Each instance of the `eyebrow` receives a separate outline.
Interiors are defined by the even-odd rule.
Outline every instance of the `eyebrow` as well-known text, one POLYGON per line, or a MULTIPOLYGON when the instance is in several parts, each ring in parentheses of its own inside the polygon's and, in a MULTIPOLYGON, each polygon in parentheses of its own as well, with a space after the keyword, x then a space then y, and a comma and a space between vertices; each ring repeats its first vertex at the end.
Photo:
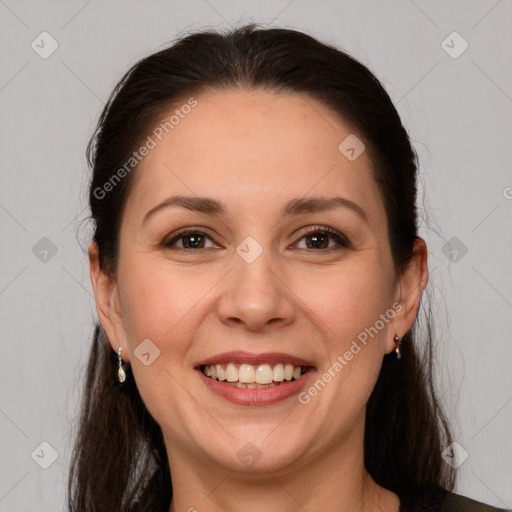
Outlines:
MULTIPOLYGON (((347 198, 341 197, 324 198, 322 197, 310 197, 308 198, 299 198, 288 201, 281 209, 280 214, 282 218, 287 216, 322 212, 337 208, 347 208, 352 210, 369 225, 369 220, 366 211, 360 206, 347 198)), ((147 221, 159 211, 172 207, 181 207, 193 211, 210 215, 227 215, 227 208, 220 202, 212 198, 195 196, 187 196, 177 195, 169 197, 149 210, 145 215, 141 224, 142 228, 147 221)))

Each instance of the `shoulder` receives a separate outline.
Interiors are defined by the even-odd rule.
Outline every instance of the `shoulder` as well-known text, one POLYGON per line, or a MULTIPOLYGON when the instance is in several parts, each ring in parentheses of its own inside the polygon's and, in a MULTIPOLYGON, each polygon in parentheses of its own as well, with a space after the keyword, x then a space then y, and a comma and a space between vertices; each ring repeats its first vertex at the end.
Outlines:
POLYGON ((450 491, 443 490, 443 491, 432 493, 427 493, 420 496, 408 503, 404 503, 400 508, 400 512, 489 512, 506 511, 510 512, 511 509, 498 508, 450 491))
POLYGON ((495 507, 475 500, 465 496, 450 492, 445 497, 443 504, 446 508, 447 511, 457 511, 466 512, 464 511, 473 512, 481 512, 504 511, 507 509, 495 507))

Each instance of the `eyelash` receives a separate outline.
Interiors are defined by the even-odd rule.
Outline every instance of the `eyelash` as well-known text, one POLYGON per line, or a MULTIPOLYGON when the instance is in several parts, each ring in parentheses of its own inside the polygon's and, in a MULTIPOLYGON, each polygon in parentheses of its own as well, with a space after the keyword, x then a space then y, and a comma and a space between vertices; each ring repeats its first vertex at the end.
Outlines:
MULTIPOLYGON (((341 248, 350 248, 351 244, 347 238, 336 230, 326 227, 316 226, 299 234, 300 236, 299 241, 308 236, 315 234, 327 235, 338 243, 341 248)), ((179 233, 170 240, 162 243, 163 247, 179 253, 184 253, 189 254, 208 249, 203 248, 195 249, 173 247, 174 243, 183 238, 185 238, 189 235, 198 235, 205 236, 213 241, 209 235, 202 231, 188 229, 179 233)), ((340 249, 340 247, 333 247, 326 249, 312 249, 308 248, 303 250, 309 251, 329 253, 340 249)))

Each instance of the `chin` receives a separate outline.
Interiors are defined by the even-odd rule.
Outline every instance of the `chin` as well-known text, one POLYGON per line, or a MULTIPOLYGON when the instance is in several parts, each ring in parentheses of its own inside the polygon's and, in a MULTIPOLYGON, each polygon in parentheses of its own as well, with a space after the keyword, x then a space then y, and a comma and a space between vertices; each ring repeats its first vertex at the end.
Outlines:
POLYGON ((304 455, 304 449, 299 448, 295 442, 289 437, 285 439, 277 435, 271 442, 264 438, 270 434, 267 426, 264 436, 254 436, 251 441, 251 436, 246 436, 242 439, 238 438, 230 439, 226 445, 222 446, 213 442, 206 447, 210 457, 219 465, 230 471, 250 475, 264 474, 270 472, 274 473, 282 471, 297 463, 304 455), (211 453, 211 446, 217 447, 216 453, 211 453), (260 438, 262 441, 255 440, 260 438))

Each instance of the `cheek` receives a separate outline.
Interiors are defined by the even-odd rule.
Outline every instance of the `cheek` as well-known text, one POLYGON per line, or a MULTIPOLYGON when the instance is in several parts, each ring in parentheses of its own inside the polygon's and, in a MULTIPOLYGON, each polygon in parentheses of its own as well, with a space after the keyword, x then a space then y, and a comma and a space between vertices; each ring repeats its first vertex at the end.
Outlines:
POLYGON ((186 319, 209 287, 208 283, 210 279, 203 277, 195 279, 185 278, 179 270, 168 265, 143 264, 139 261, 129 266, 130 270, 125 272, 120 279, 123 279, 123 315, 126 320, 132 342, 136 343, 140 340, 147 338, 152 339, 157 344, 161 344, 170 339, 178 340, 184 336, 177 336, 187 324, 186 319))
MULTIPOLYGON (((123 308, 123 318, 127 327, 131 367, 140 395, 150 414, 161 424, 165 424, 172 429, 184 427, 181 421, 169 419, 169 411, 178 410, 190 401, 190 396, 179 383, 183 378, 183 371, 197 324, 200 320, 197 316, 199 311, 198 302, 203 294, 198 286, 194 286, 177 273, 169 271, 169 266, 164 267, 144 264, 140 260, 138 264, 125 265, 122 278, 123 308), (150 353, 149 358, 139 357, 144 353, 150 353), (184 286, 186 280, 190 286, 184 286)), ((182 410, 180 417, 187 417, 182 410)))
POLYGON ((344 350, 346 346, 362 332, 374 325, 381 315, 386 313, 390 306, 389 301, 389 280, 387 276, 391 274, 369 253, 366 257, 340 266, 335 270, 331 268, 322 273, 317 272, 306 276, 296 282, 297 295, 302 298, 306 308, 311 311, 318 320, 317 325, 331 339, 332 347, 335 351, 344 350))
POLYGON ((329 366, 322 369, 320 379, 330 383, 326 385, 328 397, 324 403, 329 404, 337 411, 341 418, 354 417, 367 401, 373 389, 381 367, 384 354, 383 349, 390 320, 395 316, 389 301, 389 288, 392 282, 391 267, 382 265, 376 259, 370 264, 348 267, 338 274, 331 276, 328 287, 328 293, 319 289, 310 296, 316 312, 321 318, 328 345, 329 357, 329 366))
POLYGON ((369 398, 379 374, 384 353, 383 349, 389 322, 392 317, 389 313, 390 308, 388 287, 391 283, 391 268, 368 253, 366 257, 340 268, 338 272, 330 272, 323 277, 316 275, 314 279, 304 280, 302 289, 298 296, 307 297, 304 302, 306 306, 313 314, 308 315, 316 322, 317 328, 323 333, 326 355, 326 366, 319 370, 318 379, 311 390, 312 395, 319 394, 322 398, 317 405, 336 412, 342 422, 356 416, 369 398))

